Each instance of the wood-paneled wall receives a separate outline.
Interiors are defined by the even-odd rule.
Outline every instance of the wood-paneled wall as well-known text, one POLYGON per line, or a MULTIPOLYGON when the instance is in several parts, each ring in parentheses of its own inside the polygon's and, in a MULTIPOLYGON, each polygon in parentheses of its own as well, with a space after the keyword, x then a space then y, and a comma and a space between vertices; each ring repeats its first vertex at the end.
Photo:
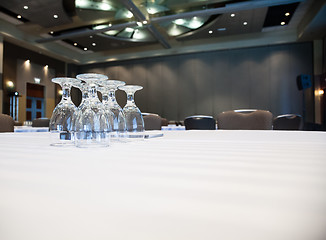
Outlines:
MULTIPOLYGON (((108 75, 110 79, 116 79, 124 81, 128 84, 142 85, 144 89, 136 93, 135 100, 142 112, 151 112, 156 113, 170 120, 182 120, 189 115, 202 114, 215 116, 222 111, 243 108, 250 108, 265 109, 271 111, 275 116, 280 114, 293 113, 303 114, 303 108, 306 108, 306 121, 314 122, 313 89, 305 90, 305 100, 303 104, 303 92, 297 89, 296 80, 297 76, 301 74, 313 75, 312 43, 295 43, 260 47, 199 53, 195 54, 148 58, 146 59, 82 66, 77 70, 81 73, 90 72, 102 73, 108 75)), ((122 107, 126 102, 124 93, 118 91, 117 98, 122 107)))

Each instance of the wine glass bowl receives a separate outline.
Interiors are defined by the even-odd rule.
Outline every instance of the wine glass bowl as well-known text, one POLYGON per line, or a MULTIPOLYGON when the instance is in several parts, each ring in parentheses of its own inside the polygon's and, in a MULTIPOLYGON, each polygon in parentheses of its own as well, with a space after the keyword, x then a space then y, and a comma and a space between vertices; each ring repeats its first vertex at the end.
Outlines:
POLYGON ((50 121, 49 128, 51 136, 51 146, 68 146, 74 144, 73 125, 73 117, 77 109, 72 101, 70 96, 70 92, 72 85, 79 81, 74 78, 60 77, 58 78, 52 78, 52 82, 59 84, 62 88, 62 92, 63 92, 61 100, 57 105, 53 111, 50 121))
POLYGON ((117 80, 108 80, 106 81, 101 81, 99 84, 103 86, 99 88, 99 90, 102 94, 102 101, 104 105, 113 115, 113 125, 112 140, 117 140, 121 141, 125 138, 126 134, 126 128, 125 117, 122 109, 118 103, 115 96, 115 93, 119 86, 125 86, 125 82, 117 80))
POLYGON ((103 81, 108 79, 106 75, 91 73, 84 74, 80 74, 75 77, 79 80, 85 82, 88 90, 88 97, 87 104, 82 105, 79 109, 76 115, 75 120, 74 127, 75 139, 75 143, 77 147, 105 147, 109 146, 110 140, 110 132, 112 131, 112 127, 113 117, 108 112, 98 98, 97 91, 98 86, 98 82, 103 81))

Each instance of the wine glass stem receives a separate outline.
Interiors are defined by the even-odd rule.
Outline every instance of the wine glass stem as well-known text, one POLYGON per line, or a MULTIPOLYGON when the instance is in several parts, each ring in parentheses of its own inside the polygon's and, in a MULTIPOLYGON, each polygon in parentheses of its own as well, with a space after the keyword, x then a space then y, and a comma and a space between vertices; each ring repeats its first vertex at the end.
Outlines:
POLYGON ((128 94, 127 92, 127 103, 131 103, 134 104, 135 103, 134 100, 134 93, 133 92, 129 92, 128 94))
POLYGON ((97 91, 95 85, 93 86, 91 86, 89 90, 89 96, 93 98, 96 97, 97 93, 97 91))
POLYGON ((107 97, 109 97, 111 102, 116 102, 115 91, 116 90, 110 90, 109 92, 109 96, 107 97))
POLYGON ((86 90, 82 91, 82 97, 83 99, 87 99, 88 97, 88 90, 84 91, 86 90))
POLYGON ((107 94, 103 92, 102 95, 102 101, 104 104, 108 103, 109 99, 108 95, 107 94))
POLYGON ((69 100, 70 98, 70 87, 63 87, 62 90, 63 91, 62 98, 64 100, 69 100))

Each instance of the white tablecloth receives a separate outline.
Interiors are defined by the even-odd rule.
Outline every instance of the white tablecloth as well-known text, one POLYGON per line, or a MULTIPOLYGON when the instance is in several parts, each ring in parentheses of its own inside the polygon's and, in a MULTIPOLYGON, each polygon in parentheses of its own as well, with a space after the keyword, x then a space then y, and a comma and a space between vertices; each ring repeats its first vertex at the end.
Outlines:
POLYGON ((218 240, 326 240, 326 132, 246 131, 165 131, 163 137, 145 139, 141 142, 115 144, 108 148, 100 149, 58 148, 49 146, 49 133, 0 133, 0 240, 120 240, 218 240))

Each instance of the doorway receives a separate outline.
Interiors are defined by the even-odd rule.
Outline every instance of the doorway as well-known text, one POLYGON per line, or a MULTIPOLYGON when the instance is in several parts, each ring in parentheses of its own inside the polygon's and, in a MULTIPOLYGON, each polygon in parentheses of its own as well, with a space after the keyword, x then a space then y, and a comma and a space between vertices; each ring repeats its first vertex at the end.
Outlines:
POLYGON ((26 108, 26 119, 27 121, 31 121, 36 118, 39 118, 44 117, 45 113, 44 98, 44 91, 45 87, 41 85, 37 84, 27 83, 27 87, 26 108))

